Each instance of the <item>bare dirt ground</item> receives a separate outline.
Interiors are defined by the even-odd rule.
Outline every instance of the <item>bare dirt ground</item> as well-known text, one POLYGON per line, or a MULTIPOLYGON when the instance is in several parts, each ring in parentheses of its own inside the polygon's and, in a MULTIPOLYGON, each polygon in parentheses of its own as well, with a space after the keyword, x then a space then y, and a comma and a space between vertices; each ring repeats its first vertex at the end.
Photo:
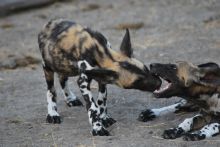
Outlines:
MULTIPOLYGON (((136 57, 146 63, 147 65, 152 62, 173 62, 179 60, 187 60, 197 64, 211 61, 220 63, 220 0, 107 0, 86 0, 78 1, 80 0, 66 3, 56 3, 48 7, 24 12, 6 17, 0 19, 0 55, 1 65, 15 64, 16 60, 6 62, 5 60, 10 58, 24 56, 33 56, 40 59, 40 55, 37 43, 37 35, 41 28, 49 19, 62 17, 70 19, 82 24, 101 31, 110 41, 114 49, 118 50, 121 41, 124 34, 124 30, 120 30, 125 25, 130 25, 131 29, 131 36, 136 57)), ((136 120, 138 115, 143 109, 159 107, 172 104, 179 100, 178 98, 164 99, 155 99, 150 93, 131 90, 125 90, 112 86, 108 85, 108 110, 112 117, 116 119, 117 123, 109 129, 112 136, 106 137, 92 137, 90 133, 90 127, 85 107, 69 108, 65 105, 64 101, 60 92, 58 94, 58 110, 63 118, 63 123, 59 125, 52 125, 45 122, 47 112, 46 95, 46 85, 43 73, 40 64, 19 68, 15 65, 11 67, 15 70, 3 68, 0 72, 0 147, 32 146, 41 147, 51 146, 58 147, 62 146, 73 147, 145 147, 172 147, 177 146, 181 147, 220 146, 220 135, 204 141, 194 142, 185 142, 181 138, 174 140, 165 140, 160 137, 165 128, 173 127, 185 118, 194 114, 182 114, 178 115, 172 114, 162 117, 146 123, 140 122, 136 120)), ((76 78, 71 79, 71 89, 83 100, 76 84, 76 78)), ((96 84, 93 84, 93 92, 97 93, 96 84)), ((57 83, 57 89, 61 88, 57 83)))

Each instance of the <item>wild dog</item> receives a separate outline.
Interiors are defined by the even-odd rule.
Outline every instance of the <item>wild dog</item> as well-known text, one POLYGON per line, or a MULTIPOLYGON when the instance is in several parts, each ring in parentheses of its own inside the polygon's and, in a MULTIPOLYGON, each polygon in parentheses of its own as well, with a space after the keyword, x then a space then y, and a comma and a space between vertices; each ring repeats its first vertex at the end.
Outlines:
POLYGON ((107 93, 106 84, 114 84, 122 88, 129 89, 137 89, 145 91, 153 91, 160 86, 161 80, 154 75, 150 74, 149 69, 141 62, 133 57, 133 51, 131 45, 129 30, 127 29, 120 48, 120 52, 113 50, 109 42, 101 33, 80 25, 72 21, 61 19, 55 19, 57 20, 52 20, 46 24, 42 31, 39 33, 38 40, 40 50, 43 60, 43 68, 45 75, 47 86, 47 92, 48 114, 46 119, 48 123, 61 123, 61 119, 59 113, 57 112, 56 95, 54 84, 54 73, 57 73, 64 96, 66 102, 69 107, 74 106, 81 106, 82 102, 78 99, 74 93, 69 90, 68 83, 68 77, 80 75, 77 83, 85 101, 90 123, 92 127, 92 134, 102 136, 110 134, 105 128, 116 122, 115 120, 107 115, 106 101, 107 99, 107 93), (97 100, 94 99, 90 90, 90 84, 93 79, 98 82, 99 92, 97 100))
MULTIPOLYGON (((179 62, 176 64, 163 64, 155 63, 150 65, 150 70, 153 74, 157 75, 163 79, 167 83, 165 87, 159 89, 154 92, 155 97, 160 98, 169 98, 173 96, 177 96, 184 99, 182 102, 166 107, 169 110, 175 111, 184 107, 188 105, 190 107, 185 107, 185 109, 199 108, 200 112, 199 114, 191 118, 186 119, 176 127, 164 131, 163 136, 166 139, 174 139, 183 136, 183 140, 201 140, 210 137, 214 136, 220 133, 220 77, 220 69, 218 64, 214 63, 209 63, 201 64, 197 66, 187 62, 179 62), (195 131, 197 132, 189 133, 191 131, 195 131), (201 129, 198 131, 195 130, 201 129)), ((160 109, 155 109, 149 110, 148 108, 148 115, 145 110, 145 117, 156 116, 160 109)), ((166 111, 168 110, 162 108, 160 112, 166 111)))

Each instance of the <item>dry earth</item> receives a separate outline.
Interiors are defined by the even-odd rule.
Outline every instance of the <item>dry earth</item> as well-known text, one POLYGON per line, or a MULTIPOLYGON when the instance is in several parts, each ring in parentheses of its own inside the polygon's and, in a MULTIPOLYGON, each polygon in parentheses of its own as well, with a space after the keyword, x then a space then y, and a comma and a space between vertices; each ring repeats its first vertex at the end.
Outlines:
MULTIPOLYGON (((39 9, 31 10, 6 17, 0 19, 0 66, 5 66, 18 60, 9 61, 15 57, 20 57, 33 56, 40 60, 40 55, 37 43, 37 34, 45 23, 52 18, 57 18, 61 17, 70 19, 82 24, 93 28, 99 30, 108 37, 113 47, 118 50, 124 32, 123 28, 127 26, 131 28, 131 35, 136 57, 147 64, 154 62, 173 62, 179 60, 186 60, 197 64, 211 61, 220 63, 220 0, 107 0, 91 0, 85 1, 76 0, 70 2, 60 3, 56 3, 48 7, 39 9)), ((178 115, 172 114, 162 117, 146 123, 140 122, 136 120, 139 113, 146 108, 152 108, 164 106, 174 103, 179 100, 178 98, 164 99, 155 99, 150 93, 131 90, 125 90, 112 86, 108 86, 108 109, 111 116, 117 120, 117 124, 110 128, 111 137, 92 137, 89 132, 90 128, 85 107, 69 108, 65 105, 60 91, 58 94, 58 109, 63 118, 63 123, 59 125, 53 125, 45 123, 47 110, 46 97, 46 86, 42 70, 40 64, 35 64, 27 67, 16 66, 11 69, 2 68, 0 72, 0 147, 28 146, 41 147, 53 146, 56 147, 64 146, 71 147, 144 147, 172 147, 176 146, 183 147, 220 146, 220 135, 204 141, 194 142, 185 142, 181 138, 174 140, 165 140, 160 137, 165 128, 173 127, 185 118, 194 114, 182 114, 178 115)), ((82 99, 80 92, 76 84, 76 78, 71 79, 71 89, 82 99)), ((96 85, 94 82, 93 87, 94 93, 97 93, 96 85)), ((61 89, 57 83, 57 89, 61 89)))

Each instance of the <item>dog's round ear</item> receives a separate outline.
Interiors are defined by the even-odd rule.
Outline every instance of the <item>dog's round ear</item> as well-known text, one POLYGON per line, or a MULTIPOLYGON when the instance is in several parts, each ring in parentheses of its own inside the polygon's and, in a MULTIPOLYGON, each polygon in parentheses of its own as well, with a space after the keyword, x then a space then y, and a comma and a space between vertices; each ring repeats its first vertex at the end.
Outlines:
POLYGON ((130 34, 128 29, 126 29, 126 32, 123 39, 120 47, 120 51, 125 55, 129 57, 129 58, 133 56, 133 50, 131 45, 130 34))
POLYGON ((220 69, 218 64, 214 63, 209 62, 211 63, 202 64, 198 65, 200 73, 202 73, 199 79, 199 83, 204 84, 202 85, 216 86, 220 86, 220 69))

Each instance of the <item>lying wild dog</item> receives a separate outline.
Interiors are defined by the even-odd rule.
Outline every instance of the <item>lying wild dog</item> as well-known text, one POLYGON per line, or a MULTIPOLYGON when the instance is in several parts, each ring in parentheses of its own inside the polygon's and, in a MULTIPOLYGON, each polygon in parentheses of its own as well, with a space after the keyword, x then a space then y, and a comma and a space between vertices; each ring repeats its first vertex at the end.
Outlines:
POLYGON ((179 137, 183 135, 185 140, 201 140, 210 137, 214 136, 220 133, 220 96, 219 98, 220 90, 220 70, 219 66, 215 63, 209 63, 203 64, 196 66, 190 63, 184 62, 179 62, 176 64, 159 64, 155 63, 150 65, 150 71, 154 74, 160 76, 163 80, 167 81, 165 87, 155 91, 154 93, 155 97, 160 98, 169 98, 173 96, 177 96, 183 98, 184 100, 176 104, 166 107, 158 109, 149 109, 141 113, 139 120, 140 119, 145 120, 148 118, 152 118, 159 115, 170 111, 172 112, 183 109, 190 111, 200 109, 200 113, 194 117, 185 119, 183 122, 176 127, 164 131, 163 136, 166 139, 174 139, 179 137), (199 129, 201 130, 191 133, 188 132, 194 131, 199 129))
POLYGON ((130 39, 129 30, 127 29, 120 48, 120 52, 111 49, 110 43, 107 40, 101 33, 82 26, 74 22, 61 19, 53 20, 48 23, 40 33, 38 37, 39 46, 43 60, 43 68, 45 75, 47 86, 47 95, 48 109, 47 122, 52 123, 61 123, 60 116, 57 111, 56 100, 56 93, 54 87, 54 72, 58 74, 59 79, 66 102, 68 106, 78 106, 82 105, 81 101, 70 91, 67 83, 68 77, 80 75, 77 82, 86 104, 86 108, 88 112, 89 121, 92 126, 92 135, 109 135, 109 132, 105 128, 116 122, 115 120, 107 115, 106 103, 107 95, 106 84, 114 84, 122 88, 129 89, 137 89, 145 91, 153 91, 160 86, 161 82, 160 78, 152 75, 144 64, 133 57, 130 39), (90 84, 93 78, 98 82, 99 90, 97 101, 95 101, 90 90, 90 84))

